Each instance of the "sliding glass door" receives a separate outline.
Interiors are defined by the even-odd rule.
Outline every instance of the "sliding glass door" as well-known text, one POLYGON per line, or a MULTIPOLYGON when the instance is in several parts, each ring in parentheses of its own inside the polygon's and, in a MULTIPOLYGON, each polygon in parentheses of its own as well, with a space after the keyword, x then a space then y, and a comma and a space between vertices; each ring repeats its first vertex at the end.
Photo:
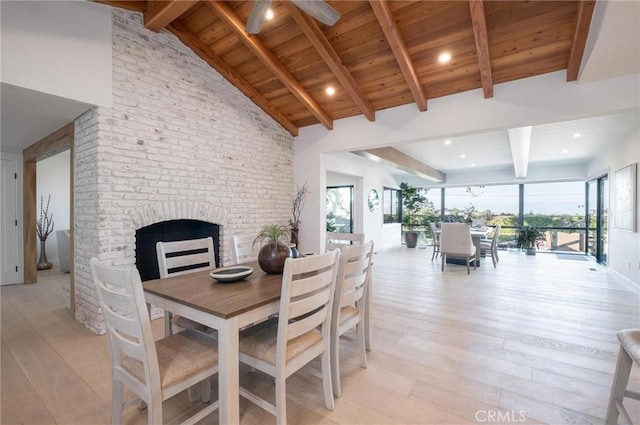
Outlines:
POLYGON ((587 216, 588 234, 588 250, 590 254, 594 256, 599 263, 607 265, 607 253, 608 249, 607 245, 608 209, 608 194, 609 188, 607 175, 595 179, 587 182, 587 206, 588 212, 587 216))

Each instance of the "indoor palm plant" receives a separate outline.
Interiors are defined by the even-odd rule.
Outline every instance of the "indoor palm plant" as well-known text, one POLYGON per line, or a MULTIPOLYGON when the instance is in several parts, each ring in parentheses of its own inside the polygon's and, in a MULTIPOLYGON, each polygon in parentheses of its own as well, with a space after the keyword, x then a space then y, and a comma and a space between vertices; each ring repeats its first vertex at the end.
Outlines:
POLYGON ((262 227, 254 240, 253 245, 258 244, 261 248, 258 255, 258 262, 262 270, 271 274, 282 274, 284 267, 284 263, 287 258, 291 256, 291 250, 287 241, 290 235, 290 230, 287 226, 279 224, 269 224, 262 227))
POLYGON ((401 195, 403 208, 402 210, 403 214, 406 218, 406 222, 408 230, 405 234, 405 240, 407 248, 415 248, 419 234, 413 230, 416 223, 416 215, 421 208, 425 205, 427 199, 423 194, 422 190, 407 183, 404 182, 400 184, 401 195))

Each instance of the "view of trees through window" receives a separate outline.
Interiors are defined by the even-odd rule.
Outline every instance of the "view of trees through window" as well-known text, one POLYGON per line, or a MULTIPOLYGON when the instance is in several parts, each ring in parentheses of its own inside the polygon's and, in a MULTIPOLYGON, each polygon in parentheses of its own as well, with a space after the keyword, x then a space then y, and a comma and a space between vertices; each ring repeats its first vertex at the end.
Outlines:
MULTIPOLYGON (((429 222, 470 222, 475 219, 483 219, 488 226, 502 225, 500 240, 503 249, 508 248, 515 238, 515 234, 519 226, 536 226, 545 234, 537 243, 539 249, 563 251, 586 252, 585 199, 585 182, 561 182, 559 183, 531 183, 523 185, 523 200, 520 199, 520 184, 504 185, 455 187, 444 189, 444 210, 441 210, 442 200, 442 188, 422 189, 428 201, 421 211, 420 229, 427 238, 431 238, 429 222), (521 213, 524 222, 519 222, 521 213)), ((402 224, 406 224, 406 216, 402 224)))
POLYGON ((332 232, 349 233, 353 233, 353 221, 352 217, 353 203, 353 186, 336 186, 334 187, 327 187, 326 196, 326 230, 332 232))
POLYGON ((400 190, 385 187, 383 191, 383 217, 384 223, 400 223, 400 190))

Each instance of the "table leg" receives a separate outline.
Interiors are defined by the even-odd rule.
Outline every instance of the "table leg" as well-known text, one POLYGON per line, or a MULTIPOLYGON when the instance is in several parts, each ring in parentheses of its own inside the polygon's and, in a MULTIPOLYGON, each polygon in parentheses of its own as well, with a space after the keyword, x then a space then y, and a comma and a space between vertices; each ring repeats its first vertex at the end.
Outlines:
POLYGON ((237 318, 230 318, 225 321, 218 331, 219 369, 219 374, 218 378, 219 386, 219 400, 220 404, 219 419, 220 424, 236 424, 240 423, 239 416, 239 327, 237 318))

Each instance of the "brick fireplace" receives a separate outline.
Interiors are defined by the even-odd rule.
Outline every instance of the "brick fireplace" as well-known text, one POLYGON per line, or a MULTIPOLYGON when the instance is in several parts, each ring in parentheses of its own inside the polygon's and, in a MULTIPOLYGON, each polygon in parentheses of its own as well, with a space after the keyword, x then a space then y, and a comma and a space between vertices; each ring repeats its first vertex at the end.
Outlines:
POLYGON ((157 34, 143 28, 141 14, 113 8, 113 106, 94 108, 75 120, 74 158, 74 256, 75 304, 76 318, 96 333, 104 333, 104 325, 91 279, 89 260, 95 256, 116 265, 135 265, 136 230, 154 223, 170 220, 197 220, 219 225, 221 266, 232 262, 231 235, 255 233, 266 223, 287 223, 291 210, 291 198, 294 191, 293 164, 293 137, 168 32, 157 34))

